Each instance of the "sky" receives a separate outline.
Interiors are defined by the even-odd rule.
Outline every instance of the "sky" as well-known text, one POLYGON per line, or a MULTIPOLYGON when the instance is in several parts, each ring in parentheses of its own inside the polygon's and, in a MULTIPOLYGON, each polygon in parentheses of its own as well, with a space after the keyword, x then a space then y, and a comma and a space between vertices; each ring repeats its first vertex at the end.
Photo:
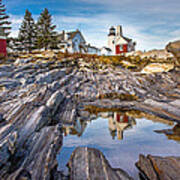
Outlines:
POLYGON ((86 42, 98 47, 107 46, 107 35, 110 27, 113 26, 122 25, 123 29, 123 35, 134 40, 137 43, 136 50, 163 49, 168 42, 180 39, 180 0, 105 0, 3 0, 3 2, 6 6, 7 12, 11 19, 12 23, 12 31, 11 36, 17 36, 19 28, 24 16, 25 10, 28 9, 33 15, 33 17, 36 21, 44 8, 48 8, 48 9, 52 16, 53 22, 57 27, 56 30, 60 32, 63 30, 70 31, 80 29, 85 38, 86 42))

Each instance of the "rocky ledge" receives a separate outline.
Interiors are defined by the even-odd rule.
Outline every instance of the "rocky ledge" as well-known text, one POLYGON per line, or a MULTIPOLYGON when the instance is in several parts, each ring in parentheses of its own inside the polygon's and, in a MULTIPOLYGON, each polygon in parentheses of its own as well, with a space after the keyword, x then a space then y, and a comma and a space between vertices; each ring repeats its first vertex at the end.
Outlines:
POLYGON ((139 156, 139 160, 136 164, 136 165, 140 171, 143 178, 144 177, 145 179, 154 180, 175 180, 180 178, 180 157, 164 157, 154 156, 148 155, 146 158, 143 154, 139 156))
POLYGON ((83 180, 88 179, 92 180, 99 179, 104 180, 108 179, 119 180, 133 180, 126 172, 121 169, 113 169, 109 164, 107 160, 103 154, 98 150, 93 148, 79 147, 72 153, 72 154, 70 159, 68 163, 69 172, 70 176, 70 179, 77 180, 83 180))
MULTIPOLYGON (((74 124, 77 118, 84 120, 90 118, 88 111, 83 111, 94 107, 127 110, 138 110, 180 123, 180 71, 172 70, 169 72, 164 72, 145 74, 141 72, 135 72, 125 69, 121 66, 115 66, 99 61, 96 56, 74 55, 61 58, 58 53, 52 53, 46 52, 43 56, 36 54, 26 54, 10 59, 6 62, 1 63, 0 68, 0 179, 7 179, 11 180, 28 179, 36 180, 41 179, 53 179, 56 172, 57 163, 56 156, 61 148, 63 139, 62 134, 62 124, 74 124)), ((115 172, 109 167, 110 171, 115 172)), ((117 171, 114 176, 118 175, 117 171)))

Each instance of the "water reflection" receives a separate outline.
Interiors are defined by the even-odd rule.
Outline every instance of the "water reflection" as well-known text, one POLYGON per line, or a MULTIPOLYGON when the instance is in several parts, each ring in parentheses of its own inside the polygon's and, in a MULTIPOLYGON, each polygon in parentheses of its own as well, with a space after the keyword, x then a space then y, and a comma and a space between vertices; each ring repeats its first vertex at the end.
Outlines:
MULTIPOLYGON (((138 171, 134 165, 138 160, 140 153, 145 155, 150 154, 160 156, 180 156, 179 145, 177 142, 177 138, 175 138, 179 132, 179 126, 175 126, 173 127, 174 123, 163 119, 152 116, 139 112, 122 112, 118 111, 114 112, 103 112, 105 111, 94 114, 90 114, 89 120, 82 119, 79 117, 74 125, 64 125, 64 135, 63 146, 61 151, 57 158, 59 163, 59 170, 66 171, 65 166, 69 159, 71 154, 76 147, 81 146, 86 146, 96 148, 100 150, 106 157, 109 162, 113 168, 119 168, 123 169, 136 179, 138 179, 138 171), (173 140, 169 140, 161 133, 155 133, 154 130, 160 131, 169 129, 173 130, 171 137, 173 140), (172 138, 173 133, 176 135, 172 138)), ((168 133, 168 137, 170 138, 170 133, 168 133)))
MULTIPOLYGON (((108 119, 108 126, 109 132, 113 140, 114 139, 117 137, 118 140, 122 140, 123 138, 123 133, 124 131, 132 128, 136 123, 135 118, 128 116, 124 113, 118 112, 105 112, 103 113, 99 113, 98 116, 100 116, 103 118, 108 119)), ((63 128, 64 136, 71 135, 76 135, 80 137, 82 136, 87 126, 88 122, 92 122, 90 121, 92 120, 86 121, 81 120, 78 118, 75 124, 71 125, 64 125, 63 128)))
POLYGON ((165 134, 169 140, 174 140, 180 143, 180 124, 175 125, 172 129, 155 130, 156 133, 165 134))
POLYGON ((116 113, 109 114, 111 113, 107 113, 107 117, 103 115, 103 117, 108 119, 108 124, 110 133, 112 137, 112 139, 115 139, 116 136, 118 140, 122 140, 123 138, 123 132, 128 129, 131 129, 136 123, 135 119, 132 117, 130 117, 125 114, 114 112, 116 113))
POLYGON ((81 121, 80 119, 76 119, 78 120, 74 123, 76 124, 68 125, 63 125, 63 128, 64 136, 72 135, 76 135, 80 137, 81 137, 87 125, 88 121, 81 121))

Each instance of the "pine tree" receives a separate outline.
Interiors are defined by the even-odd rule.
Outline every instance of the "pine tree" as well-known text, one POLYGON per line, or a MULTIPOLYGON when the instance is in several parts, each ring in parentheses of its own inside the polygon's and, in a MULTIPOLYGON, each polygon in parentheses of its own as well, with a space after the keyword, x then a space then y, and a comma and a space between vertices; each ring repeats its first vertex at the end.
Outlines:
POLYGON ((10 31, 11 27, 10 26, 11 22, 8 21, 9 17, 10 16, 6 15, 6 11, 5 6, 6 5, 2 4, 2 0, 0 0, 0 28, 2 32, 3 30, 3 34, 4 33, 6 37, 10 34, 10 31))
POLYGON ((27 9, 25 13, 24 19, 19 30, 19 34, 18 37, 19 43, 20 41, 22 45, 22 49, 26 50, 26 51, 30 52, 34 49, 35 49, 36 44, 37 32, 36 25, 33 18, 32 19, 32 15, 27 9))
POLYGON ((56 27, 55 25, 52 25, 52 18, 50 14, 49 13, 48 9, 45 8, 43 12, 41 13, 37 23, 38 35, 37 42, 37 46, 39 49, 44 48, 45 48, 46 51, 49 48, 53 48, 57 46, 57 33, 58 32, 54 31, 56 27))

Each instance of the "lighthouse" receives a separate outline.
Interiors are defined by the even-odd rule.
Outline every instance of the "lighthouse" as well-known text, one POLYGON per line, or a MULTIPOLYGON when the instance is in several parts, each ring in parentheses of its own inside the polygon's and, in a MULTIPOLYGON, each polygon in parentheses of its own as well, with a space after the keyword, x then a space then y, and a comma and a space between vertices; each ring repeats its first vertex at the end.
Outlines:
POLYGON ((7 45, 6 38, 3 28, 0 28, 0 57, 4 56, 5 58, 7 55, 7 45))
POLYGON ((113 55, 117 55, 126 54, 124 53, 135 51, 135 49, 136 43, 132 41, 134 40, 128 38, 123 35, 123 32, 121 24, 120 26, 119 24, 116 28, 112 26, 109 30, 108 39, 108 48, 110 48, 112 52, 113 55))
POLYGON ((114 55, 115 53, 115 48, 116 34, 116 30, 113 26, 109 29, 108 40, 108 49, 109 47, 114 55))

